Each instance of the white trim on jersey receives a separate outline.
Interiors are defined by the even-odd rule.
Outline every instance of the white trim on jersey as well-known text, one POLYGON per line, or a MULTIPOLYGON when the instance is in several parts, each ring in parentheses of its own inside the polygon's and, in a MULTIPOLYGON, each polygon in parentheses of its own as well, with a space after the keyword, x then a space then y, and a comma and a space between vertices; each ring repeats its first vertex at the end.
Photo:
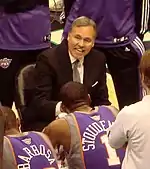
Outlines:
POLYGON ((136 37, 133 41, 134 45, 137 46, 138 50, 139 49, 141 53, 142 56, 145 51, 145 48, 142 42, 139 37, 136 37))
POLYGON ((141 24, 141 28, 140 33, 142 34, 146 33, 145 32, 148 28, 149 13, 149 9, 150 5, 149 2, 150 4, 149 0, 143 0, 142 3, 142 13, 141 24))

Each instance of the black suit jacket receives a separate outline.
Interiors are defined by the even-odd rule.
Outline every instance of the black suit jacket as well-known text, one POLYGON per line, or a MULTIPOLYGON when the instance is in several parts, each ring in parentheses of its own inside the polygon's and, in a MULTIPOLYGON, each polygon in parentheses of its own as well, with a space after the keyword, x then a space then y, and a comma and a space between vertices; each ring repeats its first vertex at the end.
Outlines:
MULTIPOLYGON (((60 101, 59 94, 60 88, 66 83, 73 80, 73 74, 72 67, 69 55, 68 54, 68 49, 67 42, 65 39, 61 44, 53 48, 47 50, 40 54, 37 61, 35 69, 35 83, 36 85, 34 99, 34 105, 36 108, 36 110, 40 119, 46 121, 50 122, 55 119, 55 112, 56 104, 60 101)), ((84 74, 83 83, 87 86, 89 94, 90 94, 92 102, 92 106, 100 105, 104 104, 107 105, 111 103, 108 100, 108 92, 106 84, 106 74, 105 61, 105 57, 102 52, 101 54, 100 52, 93 49, 92 49, 90 53, 84 58, 84 74)))

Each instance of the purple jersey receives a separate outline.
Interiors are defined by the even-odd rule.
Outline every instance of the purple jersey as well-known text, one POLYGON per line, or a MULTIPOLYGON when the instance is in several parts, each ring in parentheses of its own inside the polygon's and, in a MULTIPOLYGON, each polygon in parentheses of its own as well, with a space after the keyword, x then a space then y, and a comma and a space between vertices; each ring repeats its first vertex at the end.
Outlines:
POLYGON ((120 169, 121 167, 121 163, 123 159, 125 151, 121 149, 120 150, 116 150, 111 148, 108 143, 108 139, 107 134, 106 132, 108 127, 110 127, 115 119, 111 111, 111 110, 106 107, 101 106, 98 111, 91 114, 85 114, 77 112, 74 113, 75 119, 77 123, 77 125, 79 129, 79 134, 81 138, 81 143, 83 158, 84 164, 86 169, 91 169, 91 168, 95 169, 101 167, 99 168, 106 169, 120 169))
MULTIPOLYGON (((9 143, 12 151, 12 154, 14 154, 14 156, 16 163, 18 169, 58 169, 58 167, 56 163, 56 160, 53 155, 52 151, 53 151, 52 149, 47 143, 44 138, 43 134, 39 133, 40 134, 33 132, 29 132, 29 133, 23 136, 17 137, 11 137, 7 136, 8 140, 9 143)), ((7 163, 11 162, 8 159, 7 163)), ((10 154, 11 157, 11 152, 9 152, 10 154)), ((8 149, 7 151, 9 151, 8 149)), ((5 150, 5 147, 4 148, 5 150)))
POLYGON ((48 48, 50 45, 50 41, 47 39, 50 39, 50 11, 48 6, 41 5, 37 5, 34 9, 25 12, 19 13, 9 14, 5 13, 1 8, 0 13, 0 49, 9 50, 35 50, 39 49, 48 48))
POLYGON ((111 0, 74 0, 70 13, 67 19, 64 31, 64 37, 66 38, 69 30, 74 19, 75 19, 80 16, 86 16, 92 19, 96 22, 97 26, 97 33, 96 46, 112 47, 117 46, 122 46, 131 42, 136 36, 136 32, 135 30, 137 26, 136 19, 141 21, 141 33, 143 33, 147 30, 148 20, 149 3, 147 0, 111 0), (135 4, 140 1, 140 6, 139 4, 138 9, 135 8, 135 4), (138 16, 138 12, 143 10, 142 15, 142 17, 138 16), (143 6, 142 10, 141 10, 142 2, 143 1, 143 6))

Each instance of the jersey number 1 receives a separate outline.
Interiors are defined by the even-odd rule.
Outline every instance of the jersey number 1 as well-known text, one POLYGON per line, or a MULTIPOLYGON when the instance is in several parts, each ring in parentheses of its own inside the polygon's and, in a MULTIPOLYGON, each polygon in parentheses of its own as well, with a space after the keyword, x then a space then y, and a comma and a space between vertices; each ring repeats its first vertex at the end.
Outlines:
POLYGON ((115 149, 111 148, 109 144, 108 143, 108 138, 106 134, 102 136, 101 135, 100 139, 103 145, 104 143, 107 151, 108 157, 107 161, 108 159, 108 165, 110 166, 115 165, 119 165, 120 164, 120 160, 119 157, 118 157, 115 149))

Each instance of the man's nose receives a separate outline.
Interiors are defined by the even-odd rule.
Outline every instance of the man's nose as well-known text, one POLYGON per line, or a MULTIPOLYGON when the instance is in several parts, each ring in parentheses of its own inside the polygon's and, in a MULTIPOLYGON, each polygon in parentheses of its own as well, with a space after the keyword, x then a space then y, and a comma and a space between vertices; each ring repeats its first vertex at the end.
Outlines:
POLYGON ((84 45, 84 41, 85 40, 81 39, 78 44, 79 46, 83 47, 84 45))

